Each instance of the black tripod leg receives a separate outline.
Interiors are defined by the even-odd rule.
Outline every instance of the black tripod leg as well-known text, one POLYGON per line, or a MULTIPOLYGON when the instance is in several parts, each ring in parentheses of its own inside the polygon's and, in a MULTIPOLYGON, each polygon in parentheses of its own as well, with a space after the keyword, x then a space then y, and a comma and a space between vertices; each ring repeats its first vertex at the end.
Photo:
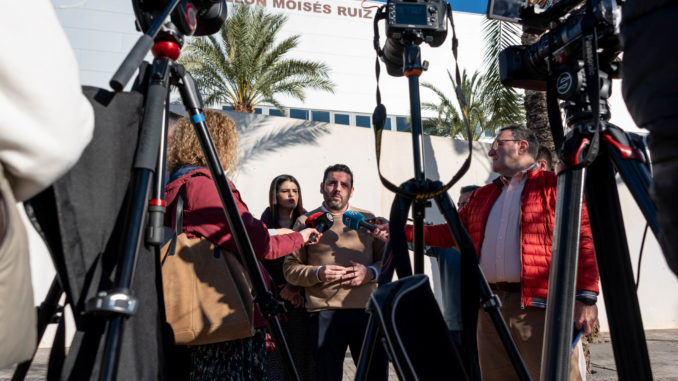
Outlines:
MULTIPOLYGON (((411 135, 413 152, 414 180, 406 183, 409 188, 417 190, 422 187, 426 186, 424 149, 423 142, 420 99, 419 78, 421 71, 425 70, 421 63, 421 48, 417 45, 412 43, 407 45, 403 50, 403 70, 408 80, 408 84, 410 104, 410 112, 412 132, 411 135)), ((414 254, 413 256, 414 274, 424 274, 424 229, 425 209, 429 200, 415 200, 412 209, 413 223, 414 227, 412 245, 414 254)))
POLYGON ((105 340, 100 379, 108 381, 116 379, 124 319, 135 314, 137 300, 132 295, 131 288, 139 250, 142 244, 144 225, 146 218, 150 185, 158 156, 165 100, 169 91, 169 69, 172 62, 168 59, 154 59, 151 69, 150 82, 146 98, 144 118, 140 132, 139 143, 135 155, 131 199, 128 207, 122 251, 116 271, 115 285, 112 290, 99 293, 96 297, 88 301, 86 309, 88 313, 98 313, 110 315, 105 328, 105 340))
MULTIPOLYGON (((503 318, 499 310, 501 305, 497 297, 493 295, 479 265, 475 265, 482 307, 489 315, 508 356, 520 380, 531 380, 531 377, 503 318)), ((443 215, 459 247, 462 256, 472 256, 477 258, 476 250, 471 239, 462 224, 457 211, 454 207, 447 193, 443 193, 435 198, 435 202, 443 215)), ((440 188, 440 182, 436 184, 440 188)))
MULTIPOLYGON (((399 279, 412 274, 404 231, 407 217, 412 201, 405 198, 397 194, 391 206, 390 221, 391 240, 387 243, 382 260, 382 264, 377 284, 382 285, 391 282, 394 272, 397 272, 399 279)), ((375 347, 380 339, 380 333, 378 321, 371 312, 362 346, 355 375, 355 381, 366 379, 370 369, 370 364, 375 347)), ((409 189, 412 181, 409 181, 400 186, 409 189)), ((368 307, 368 312, 370 311, 371 301, 368 307)))
POLYGON ((628 247, 612 164, 605 156, 594 162, 589 170, 586 187, 586 196, 602 287, 605 295, 605 307, 608 315, 615 319, 609 319, 610 331, 619 380, 652 380, 652 374, 640 311, 637 297, 628 247))
POLYGON ((178 87, 185 107, 190 116, 199 142, 221 199, 225 214, 239 252, 250 277, 256 297, 255 301, 267 320, 270 332, 283 358, 288 376, 292 379, 299 380, 297 372, 279 322, 276 315, 284 310, 282 303, 278 302, 267 289, 250 241, 240 215, 227 179, 208 130, 202 110, 203 105, 199 93, 191 75, 180 65, 175 65, 173 73, 179 81, 178 87))
POLYGON ((549 281, 544 337, 548 339, 549 345, 544 345, 542 351, 541 379, 554 380, 569 380, 569 374, 571 347, 574 327, 573 322, 580 230, 584 169, 566 171, 558 175, 558 181, 552 254, 549 281))
MULTIPOLYGON (((63 290, 57 276, 55 276, 44 300, 38 308, 38 313, 37 342, 40 343, 47 326, 52 322, 59 308, 59 301, 63 293, 63 290)), ((12 381, 20 381, 24 380, 35 356, 35 351, 33 357, 25 362, 18 364, 13 374, 12 381)))
MULTIPOLYGON (((379 325, 378 321, 372 313, 370 313, 366 331, 356 369, 356 372, 354 378, 355 381, 361 381, 366 380, 371 368, 371 362, 375 348, 379 340, 379 325)), ((368 304, 368 313, 370 307, 368 304)))
POLYGON ((646 165, 635 160, 631 160, 622 158, 618 150, 608 142, 606 147, 614 164, 647 221, 655 236, 659 238, 659 227, 657 219, 657 210, 649 195, 649 190, 651 181, 651 177, 646 165))
POLYGON ((170 101, 169 96, 169 92, 167 92, 163 110, 162 121, 162 130, 159 135, 160 139, 157 159, 156 164, 154 180, 149 199, 148 224, 146 228, 146 244, 160 247, 164 242, 164 217, 166 210, 164 198, 164 191, 166 170, 167 134, 169 126, 169 107, 170 101))

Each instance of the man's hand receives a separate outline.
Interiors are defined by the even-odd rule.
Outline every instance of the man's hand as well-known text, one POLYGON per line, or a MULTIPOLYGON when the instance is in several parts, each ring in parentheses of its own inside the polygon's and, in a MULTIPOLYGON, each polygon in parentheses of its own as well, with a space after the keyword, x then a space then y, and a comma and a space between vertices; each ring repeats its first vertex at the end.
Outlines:
POLYGON ((582 329, 584 335, 588 335, 592 332, 594 324, 597 319, 598 315, 598 310, 596 305, 589 306, 579 301, 575 301, 574 324, 576 329, 582 329))
POLYGON ((387 242, 390 238, 390 228, 388 223, 384 223, 386 224, 377 224, 375 225, 376 229, 372 232, 372 235, 376 238, 385 242, 387 242))
POLYGON ((298 308, 304 305, 304 300, 300 293, 300 288, 292 285, 288 283, 289 284, 280 285, 281 289, 279 293, 280 297, 284 300, 286 300, 291 303, 294 307, 298 308))
POLYGON ((341 280, 346 274, 348 268, 343 266, 335 265, 326 265, 321 268, 318 273, 318 277, 320 281, 325 282, 332 282, 337 280, 341 280))
POLYGON ((351 261, 351 267, 347 267, 347 272, 342 281, 342 286, 356 287, 364 284, 374 279, 375 275, 373 271, 362 264, 351 261))

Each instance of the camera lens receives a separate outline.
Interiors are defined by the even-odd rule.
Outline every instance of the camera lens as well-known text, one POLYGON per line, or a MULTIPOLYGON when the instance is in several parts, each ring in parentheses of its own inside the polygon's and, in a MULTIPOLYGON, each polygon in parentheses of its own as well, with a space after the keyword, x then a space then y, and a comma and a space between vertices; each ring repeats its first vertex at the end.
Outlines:
POLYGON ((389 75, 396 77, 403 76, 403 54, 404 46, 396 41, 392 41, 394 40, 390 38, 386 40, 383 50, 383 60, 386 66, 387 71, 389 75))

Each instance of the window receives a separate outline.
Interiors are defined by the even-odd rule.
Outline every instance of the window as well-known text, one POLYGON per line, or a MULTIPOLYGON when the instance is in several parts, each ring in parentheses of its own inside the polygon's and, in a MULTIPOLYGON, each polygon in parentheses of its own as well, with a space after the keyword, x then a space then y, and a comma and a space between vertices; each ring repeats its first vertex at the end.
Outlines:
POLYGON ((334 117, 334 123, 337 124, 348 125, 350 124, 350 120, 349 115, 345 114, 335 114, 334 117))
POLYGON ((283 116, 283 114, 280 110, 276 109, 269 109, 268 111, 268 115, 275 116, 283 116))
POLYGON ((370 128, 371 126, 370 119, 372 119, 368 116, 358 115, 356 115, 356 126, 370 128))
POLYGON ((229 105, 224 105, 223 107, 222 105, 222 110, 227 111, 232 111, 233 109, 233 107, 229 105))
POLYGON ((410 128, 410 123, 407 117, 396 117, 396 127, 397 131, 408 131, 410 128))
POLYGON ((262 109, 260 108, 255 108, 254 111, 255 114, 262 114, 262 109))
POLYGON ((290 118, 300 119, 307 120, 309 119, 309 112, 308 110, 298 109, 290 109, 290 113, 289 114, 290 118))
POLYGON ((313 122, 314 121, 327 122, 329 123, 330 119, 330 113, 326 111, 312 111, 311 113, 313 122))
POLYGON ((389 117, 387 117, 384 126, 384 130, 391 130, 391 118, 389 117))

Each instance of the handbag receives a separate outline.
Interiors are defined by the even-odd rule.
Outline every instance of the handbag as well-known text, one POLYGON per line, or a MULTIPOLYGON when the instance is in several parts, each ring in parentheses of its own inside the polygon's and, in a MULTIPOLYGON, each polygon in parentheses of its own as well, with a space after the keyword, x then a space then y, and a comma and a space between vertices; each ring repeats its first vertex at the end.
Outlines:
POLYGON ((161 257, 164 300, 167 321, 171 326, 174 333, 176 344, 200 345, 228 341, 253 336, 253 306, 251 282, 245 269, 234 253, 224 250, 203 237, 189 238, 182 230, 183 206, 183 187, 178 195, 175 217, 175 229, 172 239, 163 246, 160 253, 161 257))
POLYGON ((37 312, 34 303, 30 269, 28 241, 27 234, 18 210, 13 192, 7 179, 2 165, 0 163, 0 295, 2 299, 0 303, 0 370, 13 364, 31 359, 37 345, 37 312))

